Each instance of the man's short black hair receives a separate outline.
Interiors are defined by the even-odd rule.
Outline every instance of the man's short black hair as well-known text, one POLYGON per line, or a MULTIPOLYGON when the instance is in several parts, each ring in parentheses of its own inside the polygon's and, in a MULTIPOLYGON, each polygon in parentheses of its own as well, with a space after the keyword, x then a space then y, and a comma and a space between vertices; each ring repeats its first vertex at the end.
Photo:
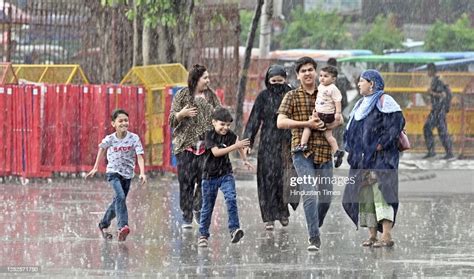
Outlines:
POLYGON ((330 57, 327 61, 327 64, 335 67, 337 66, 337 62, 336 58, 331 57, 331 59, 330 57))
POLYGON ((129 116, 129 114, 124 110, 119 108, 117 109, 116 109, 112 112, 111 117, 112 121, 115 121, 117 117, 121 114, 123 114, 127 116, 128 118, 129 116))
POLYGON ((337 78, 338 74, 338 71, 336 67, 329 65, 328 65, 324 67, 320 70, 330 74, 331 75, 336 78, 337 78))
POLYGON ((221 107, 218 108, 214 110, 216 111, 213 112, 212 119, 215 120, 225 122, 233 122, 233 118, 231 114, 228 109, 221 107))
POLYGON ((432 72, 436 72, 436 70, 437 72, 436 67, 434 63, 428 63, 427 66, 427 70, 432 72))
POLYGON ((311 64, 313 65, 315 70, 317 69, 317 64, 315 60, 310 57, 306 56, 299 58, 295 63, 295 68, 297 75, 299 72, 299 71, 303 65, 307 64, 311 64))

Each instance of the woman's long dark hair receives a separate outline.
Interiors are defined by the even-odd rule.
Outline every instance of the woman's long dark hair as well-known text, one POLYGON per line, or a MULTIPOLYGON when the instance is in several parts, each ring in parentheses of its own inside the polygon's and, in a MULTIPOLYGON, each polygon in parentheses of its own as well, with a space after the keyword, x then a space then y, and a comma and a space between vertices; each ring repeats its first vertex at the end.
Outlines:
POLYGON ((188 84, 189 92, 192 94, 194 94, 199 80, 204 74, 207 70, 205 66, 197 64, 196 64, 192 66, 192 68, 189 73, 188 78, 188 84))

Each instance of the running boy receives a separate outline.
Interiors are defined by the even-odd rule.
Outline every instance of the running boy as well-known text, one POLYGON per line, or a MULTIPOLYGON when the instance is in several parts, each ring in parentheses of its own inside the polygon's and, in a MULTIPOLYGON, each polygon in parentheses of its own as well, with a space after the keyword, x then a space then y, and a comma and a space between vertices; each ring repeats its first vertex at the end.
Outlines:
POLYGON ((108 162, 106 172, 107 180, 113 188, 115 195, 112 202, 105 213, 103 218, 98 225, 103 237, 110 240, 113 236, 108 230, 113 218, 117 215, 118 231, 118 241, 124 241, 130 232, 128 224, 128 213, 126 203, 126 198, 130 188, 131 179, 134 177, 135 155, 136 155, 140 171, 139 177, 143 185, 147 180, 144 169, 144 161, 143 157, 144 151, 139 136, 128 131, 129 121, 128 113, 121 109, 116 109, 112 114, 112 120, 111 124, 115 128, 116 132, 105 137, 99 145, 99 149, 93 169, 86 175, 86 178, 91 177, 98 171, 99 164, 107 150, 107 160, 108 162))
POLYGON ((229 129, 233 119, 228 109, 223 108, 217 108, 212 115, 212 124, 214 129, 206 133, 205 144, 207 154, 205 159, 202 184, 202 196, 203 202, 200 219, 200 237, 197 243, 199 247, 208 247, 209 229, 213 211, 219 187, 223 193, 227 207, 228 217, 228 226, 231 236, 231 242, 236 243, 243 237, 244 233, 240 228, 237 205, 235 183, 233 175, 232 166, 228 154, 233 151, 238 150, 244 163, 248 168, 253 169, 253 166, 246 160, 246 156, 242 150, 250 145, 249 139, 239 140, 237 136, 229 129))
MULTIPOLYGON (((342 96, 339 90, 334 84, 337 78, 338 72, 336 68, 332 66, 326 66, 321 69, 319 79, 318 91, 315 104, 315 110, 319 118, 325 123, 327 128, 324 135, 330 145, 335 158, 336 158, 335 165, 336 168, 340 166, 344 155, 344 151, 340 150, 336 140, 332 133, 332 129, 342 124, 341 104, 342 96)), ((311 129, 305 128, 302 135, 301 142, 293 151, 297 152, 306 150, 308 141, 311 134, 311 129)))

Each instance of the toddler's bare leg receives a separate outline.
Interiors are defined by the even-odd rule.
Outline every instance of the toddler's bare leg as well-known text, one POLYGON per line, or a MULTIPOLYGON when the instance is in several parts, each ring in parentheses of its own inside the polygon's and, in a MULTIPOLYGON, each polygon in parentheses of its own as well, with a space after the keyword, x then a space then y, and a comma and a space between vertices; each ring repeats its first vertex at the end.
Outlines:
POLYGON ((324 132, 324 135, 326 139, 330 145, 332 150, 333 155, 334 154, 338 151, 339 147, 335 138, 332 134, 332 130, 328 129, 324 132))

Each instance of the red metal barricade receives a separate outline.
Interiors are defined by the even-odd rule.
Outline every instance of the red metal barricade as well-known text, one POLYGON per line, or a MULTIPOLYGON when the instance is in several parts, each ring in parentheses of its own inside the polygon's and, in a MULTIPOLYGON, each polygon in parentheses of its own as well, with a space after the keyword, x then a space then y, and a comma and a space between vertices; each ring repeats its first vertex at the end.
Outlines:
POLYGON ((1 86, 0 89, 0 176, 5 176, 10 175, 11 171, 11 159, 10 152, 11 148, 9 145, 11 141, 10 139, 11 123, 11 108, 12 110, 11 101, 11 94, 7 94, 5 86, 1 86))
MULTIPOLYGON (((143 88, 130 86, 102 85, 46 85, 42 86, 24 85, 0 86, 0 176, 45 177, 50 176, 52 172, 61 172, 72 173, 89 170, 93 167, 98 149, 98 145, 105 136, 113 132, 110 116, 113 110, 120 106, 130 114, 130 131, 138 134, 143 142, 146 130, 145 113, 145 96, 143 88)), ((99 171, 105 171, 105 164, 101 164, 99 171)))
POLYGON ((0 176, 11 175, 26 177, 46 177, 51 174, 41 171, 41 164, 40 159, 41 151, 40 147, 41 141, 40 135, 41 131, 41 102, 40 87, 30 85, 20 86, 19 85, 0 87, 0 107, 2 111, 0 131, 1 141, 0 155, 2 158, 0 166, 0 176))

